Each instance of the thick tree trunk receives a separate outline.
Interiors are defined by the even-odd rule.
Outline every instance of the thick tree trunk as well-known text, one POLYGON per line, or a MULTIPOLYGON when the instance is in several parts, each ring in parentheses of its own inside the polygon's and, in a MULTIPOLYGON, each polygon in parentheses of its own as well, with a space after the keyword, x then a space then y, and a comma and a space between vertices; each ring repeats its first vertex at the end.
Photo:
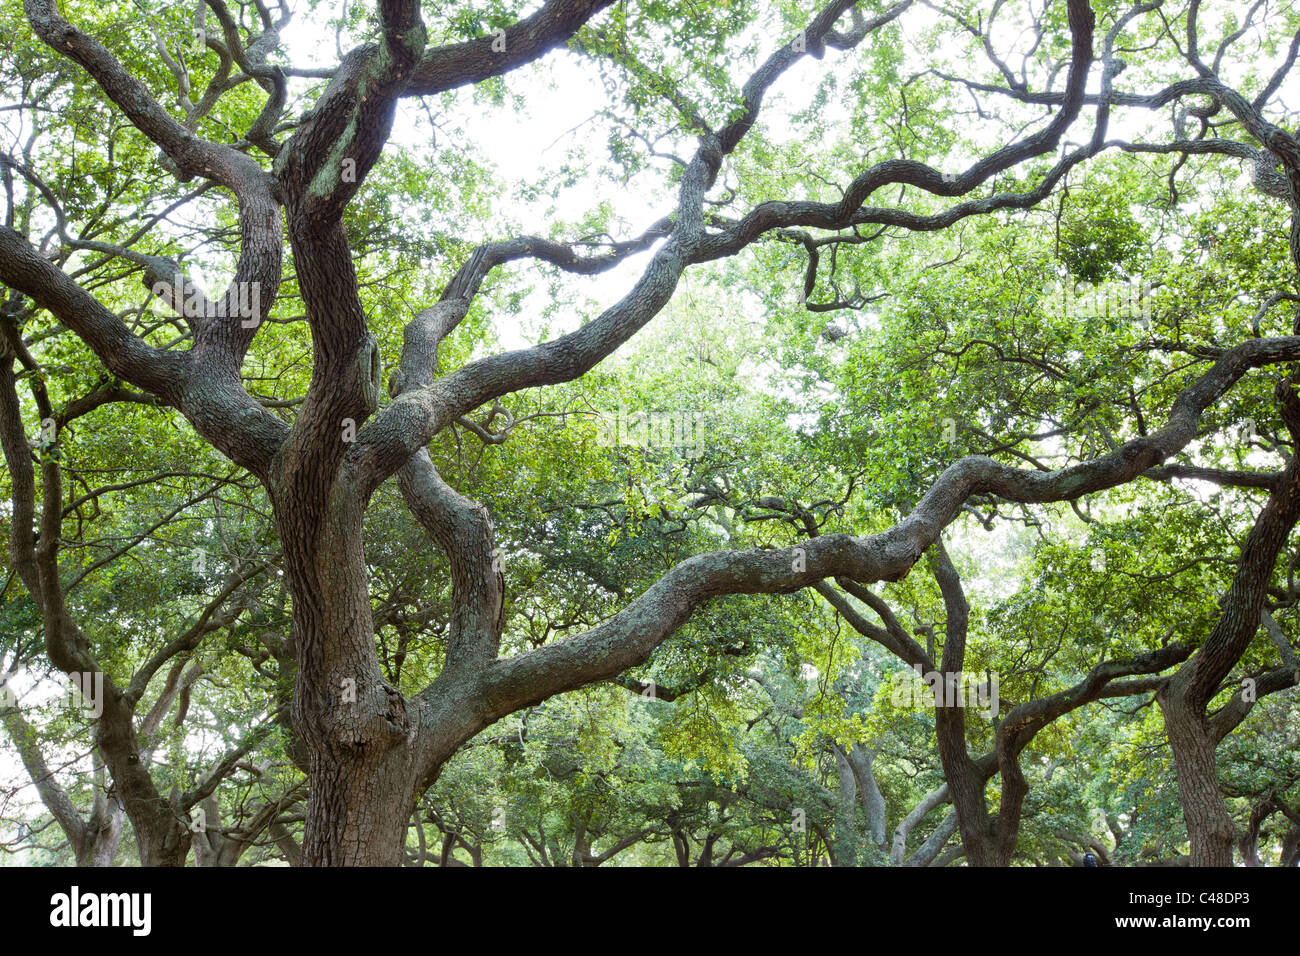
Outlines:
POLYGON ((164 822, 160 822, 149 830, 139 825, 134 826, 142 867, 184 867, 191 848, 191 835, 185 826, 171 826, 164 822))
POLYGON ((1217 744, 1199 706, 1185 707, 1179 699, 1171 700, 1160 695, 1167 733, 1174 758, 1180 797, 1187 829, 1192 866, 1232 867, 1235 828, 1219 788, 1215 752, 1217 744))
POLYGON ((135 732, 132 710, 119 692, 106 682, 104 690, 104 712, 95 725, 95 740, 123 802, 125 812, 132 825, 142 867, 183 867, 191 850, 191 834, 186 816, 158 792, 141 757, 141 748, 135 732))
MULTIPOLYGON (((997 818, 988 814, 985 790, 991 774, 970 757, 965 738, 965 710, 961 707, 939 705, 946 702, 943 696, 937 696, 935 714, 936 738, 940 760, 957 819, 966 857, 970 866, 994 866, 1005 865, 999 853, 997 818)), ((947 614, 943 655, 939 670, 940 675, 959 674, 963 669, 969 610, 959 575, 941 542, 936 542, 931 551, 931 567, 943 595, 947 614)))
POLYGON ((77 867, 107 868, 113 866, 120 835, 120 831, 123 817, 120 811, 108 825, 93 836, 92 846, 88 857, 77 856, 77 867))
POLYGON ((988 814, 985 791, 988 779, 971 759, 966 748, 964 714, 960 708, 939 707, 935 712, 939 754, 969 865, 974 866, 1000 866, 997 852, 996 819, 988 814))
POLYGON ((302 863, 311 866, 401 866, 406 819, 413 805, 408 778, 399 769, 395 774, 390 761, 368 759, 361 753, 354 758, 331 752, 313 755, 310 774, 311 794, 308 804, 302 863))
POLYGON ((323 516, 314 519, 309 510, 280 506, 277 511, 293 608, 297 669, 293 710, 294 724, 308 751, 309 793, 301 862, 309 866, 401 866, 407 825, 415 805, 414 730, 402 695, 384 681, 376 652, 361 536, 361 510, 342 481, 336 482, 323 516))

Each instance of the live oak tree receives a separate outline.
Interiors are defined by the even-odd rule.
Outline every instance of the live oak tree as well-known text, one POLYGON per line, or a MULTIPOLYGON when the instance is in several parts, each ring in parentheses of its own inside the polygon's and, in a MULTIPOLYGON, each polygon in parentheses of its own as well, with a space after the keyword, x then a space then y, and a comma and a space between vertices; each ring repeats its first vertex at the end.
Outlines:
MULTIPOLYGON (((243 510, 236 496, 250 488, 217 459, 210 473, 193 457, 197 449, 178 447, 127 414, 120 425, 78 445, 77 455, 45 449, 42 475, 46 489, 56 496, 66 480, 69 491, 61 507, 47 509, 43 530, 64 570, 60 587, 67 606, 83 617, 84 660, 92 661, 93 673, 75 669, 72 692, 62 681, 38 681, 48 668, 38 606, 18 593, 4 610, 11 637, 4 645, 3 675, 6 685, 0 723, 75 860, 82 865, 112 865, 120 850, 149 862, 187 853, 191 842, 220 843, 224 851, 212 857, 231 864, 278 817, 280 798, 294 788, 271 770, 288 762, 262 750, 271 724, 287 722, 287 697, 274 686, 253 689, 247 697, 222 690, 231 663, 202 642, 221 630, 229 635, 222 649, 255 655, 262 650, 250 627, 242 631, 235 622, 247 614, 254 621, 269 596, 280 590, 268 570, 274 561, 266 519, 243 510), (100 742, 88 731, 101 718, 134 737, 134 776, 124 783, 107 776, 100 742), (131 456, 147 478, 133 480, 105 462, 121 461, 119 439, 133 447, 147 434, 157 440, 156 454, 131 456), (160 808, 122 841, 125 803, 144 793, 160 808), (102 691, 104 673, 129 685, 119 710, 108 711, 102 691), (73 768, 85 750, 92 771, 80 782, 73 768), (53 701, 39 701, 52 683, 57 690, 53 701), (91 445, 103 458, 81 458, 91 445)), ((109 400, 107 382, 95 382, 87 394, 53 408, 59 392, 47 392, 33 357, 21 348, 21 376, 33 384, 38 408, 66 434, 81 434, 89 414, 109 400)), ((8 447, 25 445, 13 373, 6 367, 0 399, 8 447)), ((10 478, 21 520, 34 479, 29 463, 17 456, 10 478)), ((48 834, 39 841, 31 831, 31 846, 52 849, 48 834)))
MULTIPOLYGON (((1223 818, 1205 709, 1257 634, 1275 564, 1295 522, 1294 460, 1276 476, 1169 462, 1202 437, 1202 418, 1252 370, 1300 361, 1295 327, 1263 337, 1262 325, 1295 299, 1300 216, 1280 243, 1286 274, 1252 293, 1255 334, 1211 328, 1200 341, 1153 342, 1149 375, 1161 380, 1144 399, 1111 409, 1113 420, 1089 431, 1059 361, 1042 370, 1053 384, 1036 395, 1075 444, 1048 465, 1033 430, 999 440, 979 415, 968 416, 967 438, 981 451, 931 469, 934 461, 895 462, 895 488, 860 528, 685 557, 600 624, 540 647, 503 654, 507 580, 490 512, 436 468, 428 447, 454 428, 504 442, 512 416, 502 400, 525 390, 575 383, 619 350, 666 307, 686 271, 752 255, 778 257, 767 277, 808 314, 855 312, 873 299, 852 274, 854 247, 909 233, 955 230, 1062 198, 1070 178, 1107 150, 1183 163, 1223 156, 1250 164, 1255 188, 1292 214, 1300 190, 1300 143, 1282 125, 1278 94, 1300 47, 1288 16, 1259 5, 1206 27, 1197 0, 1174 12, 1161 3, 1063 1, 1018 14, 1020 40, 1007 41, 1004 6, 834 1, 791 16, 606 0, 548 0, 534 14, 482 26, 456 8, 383 0, 367 7, 369 39, 344 52, 335 66, 288 64, 279 43, 296 26, 287 4, 196 2, 189 11, 24 0, 24 39, 9 63, 15 106, 33 125, 4 158, 5 226, 0 227, 0 279, 12 292, 4 307, 3 451, 12 476, 10 556, 17 577, 38 607, 49 662, 67 674, 104 674, 81 621, 69 608, 58 543, 64 514, 56 419, 41 378, 59 368, 58 336, 40 325, 46 314, 108 371, 99 402, 172 408, 211 447, 258 480, 273 516, 292 625, 267 652, 293 673, 290 751, 309 781, 301 862, 312 866, 402 863, 408 822, 442 767, 469 740, 500 718, 641 665, 695 614, 728 594, 787 594, 834 579, 848 589, 903 580, 928 551, 944 598, 942 670, 962 670, 966 606, 940 537, 961 516, 992 500, 1032 509, 1126 486, 1143 477, 1198 477, 1268 489, 1217 623, 1188 663, 1160 686, 1195 862, 1225 863, 1223 818), (418 102, 463 88, 484 88, 563 47, 573 48, 612 89, 613 160, 625 175, 663 173, 650 197, 668 197, 639 227, 484 238, 463 222, 433 246, 438 280, 409 306, 366 290, 373 274, 361 266, 383 244, 383 211, 359 214, 372 196, 394 196, 379 175, 396 118, 418 102), (378 642, 366 512, 394 480, 407 508, 444 555, 451 591, 440 668, 428 685, 404 694, 378 642), (520 349, 474 355, 455 343, 467 323, 482 321, 485 285, 510 263, 528 261, 587 276, 644 259, 626 295, 571 331, 520 349), (777 174, 782 148, 763 126, 763 103, 808 59, 826 112, 839 78, 848 92, 855 128, 825 149, 837 182, 777 174), (214 218, 198 230, 230 248, 235 274, 226 289, 202 290, 158 226, 190 203, 214 218), (1112 116, 1171 109, 1175 130, 1152 141, 1113 140, 1112 116), (305 394, 270 400, 254 384, 311 365, 305 394), (294 357, 266 330, 299 314, 310 332, 310 347, 294 357), (13 365, 30 371, 41 441, 25 426, 13 365), (399 353, 365 303, 408 310, 399 353), (954 104, 974 98, 970 136, 953 136, 954 104), (60 124, 45 116, 42 96, 66 111, 74 139, 59 146, 60 124), (961 74, 926 40, 958 41, 961 74), (88 176, 53 173, 85 163, 77 151, 98 142, 88 176), (155 308, 128 306, 130 283, 144 282, 155 308), (1235 55, 1269 64, 1262 77, 1236 68, 1235 55), (1161 354, 1182 354, 1191 370, 1168 370, 1161 354)), ((1026 723, 1000 732, 993 761, 971 761, 961 712, 937 712, 941 758, 971 863, 1006 863, 1017 841, 1013 817, 1025 792, 1017 757, 1041 725, 1100 694, 1106 677, 1168 669, 1179 657, 1171 644, 1134 664, 1101 663, 1076 689, 1027 705, 1026 723), (1002 822, 984 817, 984 784, 1002 774, 1002 822)), ((190 843, 184 823, 143 766, 135 709, 169 656, 151 658, 125 682, 108 673, 95 741, 149 863, 183 863, 190 843)), ((1080 275, 1136 248, 1132 223, 1062 231, 1080 275)), ((1293 371, 1282 377, 1276 402, 1287 431, 1295 427, 1293 371)), ((992 344, 998 368, 1031 361, 1009 339, 992 344)), ((700 493, 718 506, 743 506, 725 488, 700 493)), ((206 624, 176 638, 176 651, 199 642, 206 624)), ((820 341, 843 339, 844 330, 827 324, 820 341)))

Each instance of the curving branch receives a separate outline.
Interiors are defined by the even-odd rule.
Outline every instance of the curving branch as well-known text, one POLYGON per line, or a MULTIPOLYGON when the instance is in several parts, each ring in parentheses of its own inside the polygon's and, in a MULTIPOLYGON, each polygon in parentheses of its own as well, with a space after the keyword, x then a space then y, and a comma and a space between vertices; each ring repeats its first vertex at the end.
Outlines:
MULTIPOLYGON (((766 92, 792 64, 809 52, 821 51, 837 20, 853 5, 851 0, 832 0, 804 30, 805 44, 790 44, 773 53, 745 84, 738 116, 717 133, 702 132, 697 151, 683 172, 673 232, 651 259, 639 280, 619 302, 573 333, 532 348, 498 354, 471 363, 422 389, 409 387, 362 432, 347 459, 359 485, 369 492, 449 423, 505 392, 574 380, 607 357, 650 321, 669 300, 686 266, 736 253, 769 230, 798 225, 842 229, 858 221, 862 204, 877 190, 891 184, 913 185, 941 196, 961 196, 1017 163, 1053 150, 1081 109, 1091 60, 1094 17, 1085 0, 1070 0, 1071 57, 1065 104, 1043 129, 992 153, 952 180, 922 162, 894 159, 877 164, 854 180, 839 203, 766 203, 720 234, 705 230, 703 204, 724 158, 733 151, 756 120, 766 92)), ((1062 162, 1039 190, 1024 197, 978 201, 966 210, 947 214, 957 218, 1019 202, 1031 204, 1046 195, 1068 166, 1083 159, 1086 151, 1062 162)), ((901 2, 867 24, 875 29, 900 15, 910 4, 901 2)), ((942 228, 942 218, 917 217, 922 227, 942 228)), ((461 320, 450 308, 436 328, 461 320)), ((853 32, 857 42, 870 33, 868 28, 853 32)), ((916 214, 898 212, 904 223, 916 214)))
MULTIPOLYGON (((1166 426, 1146 437, 1133 439, 1101 458, 1054 471, 1029 471, 1006 466, 981 456, 965 457, 944 470, 909 516, 887 530, 864 538, 840 534, 820 536, 792 548, 714 553, 692 557, 676 565, 623 611, 594 629, 515 657, 494 662, 482 679, 488 704, 480 718, 487 722, 561 692, 615 677, 622 671, 645 662, 651 651, 683 624, 700 604, 726 594, 789 593, 839 575, 860 583, 902 579, 974 494, 991 494, 1020 504, 1066 501, 1129 482, 1176 453, 1195 437, 1200 414, 1252 367, 1300 359, 1300 337, 1251 340, 1226 351, 1215 364, 1178 395, 1166 426)), ((946 657, 957 652, 951 639, 945 647, 944 671, 961 669, 946 657)), ((917 658, 918 647, 905 652, 917 658)))

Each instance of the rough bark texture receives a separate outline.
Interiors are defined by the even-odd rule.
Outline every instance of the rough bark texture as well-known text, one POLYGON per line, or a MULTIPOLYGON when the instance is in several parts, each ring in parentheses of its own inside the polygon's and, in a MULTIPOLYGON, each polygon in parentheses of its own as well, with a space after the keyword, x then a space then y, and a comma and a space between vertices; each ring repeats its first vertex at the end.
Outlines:
MULTIPOLYGON (((1176 767, 1180 796, 1188 831, 1191 863, 1195 866, 1232 866, 1236 830, 1218 783, 1216 749, 1223 736, 1244 717, 1248 707, 1235 712, 1231 706, 1213 723, 1207 715, 1207 708, 1260 629, 1265 597, 1278 557, 1300 517, 1300 460, 1290 459, 1276 488, 1270 495, 1246 538, 1233 581, 1222 602, 1222 613, 1204 643, 1158 694, 1176 767)), ((1294 437, 1300 436, 1300 402, 1288 377, 1280 380, 1275 393, 1285 422, 1294 437)), ((1236 698, 1244 702, 1247 696, 1239 690, 1236 698)))

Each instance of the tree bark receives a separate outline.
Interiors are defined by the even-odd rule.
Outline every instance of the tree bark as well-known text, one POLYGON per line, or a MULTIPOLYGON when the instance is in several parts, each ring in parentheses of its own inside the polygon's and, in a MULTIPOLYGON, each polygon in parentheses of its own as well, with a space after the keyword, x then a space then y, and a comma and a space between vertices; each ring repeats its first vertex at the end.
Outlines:
POLYGON ((867 832, 873 844, 878 848, 884 850, 886 841, 887 812, 884 797, 874 777, 873 765, 876 751, 855 743, 847 752, 846 756, 856 778, 859 800, 866 815, 867 832))
POLYGON ((1279 861, 1279 866, 1291 868, 1300 866, 1300 823, 1293 822, 1284 836, 1279 861))
MULTIPOLYGON (((1165 716, 1167 734, 1174 760, 1193 866, 1231 867, 1236 831, 1218 783, 1215 753, 1218 743, 1250 710, 1242 689, 1214 727, 1205 711, 1260 629, 1266 592, 1279 554, 1300 517, 1300 464, 1294 456, 1288 463, 1247 536, 1230 589, 1221 603, 1221 615, 1199 650, 1178 670, 1156 697, 1165 716)), ((1300 441, 1300 398, 1293 392, 1292 376, 1279 379, 1274 393, 1283 421, 1294 440, 1300 441)))
POLYGON ((293 707, 294 725, 307 747, 310 788, 301 860, 308 866, 398 866, 402 862, 407 823, 414 809, 414 731, 403 696, 384 680, 377 655, 361 537, 361 510, 337 484, 321 516, 281 501, 276 510, 286 561, 286 576, 293 599, 293 628, 298 668, 293 707))
POLYGON ((832 745, 832 751, 835 757, 839 784, 836 803, 836 865, 851 867, 857 865, 858 835, 856 823, 857 786, 855 774, 842 748, 837 745, 832 745))
POLYGON ((1179 697, 1167 701, 1163 706, 1167 736, 1174 759, 1180 800, 1187 830, 1192 866, 1230 867, 1233 863, 1233 848, 1236 832, 1219 787, 1215 754, 1217 742, 1212 739, 1204 713, 1200 706, 1179 697))

